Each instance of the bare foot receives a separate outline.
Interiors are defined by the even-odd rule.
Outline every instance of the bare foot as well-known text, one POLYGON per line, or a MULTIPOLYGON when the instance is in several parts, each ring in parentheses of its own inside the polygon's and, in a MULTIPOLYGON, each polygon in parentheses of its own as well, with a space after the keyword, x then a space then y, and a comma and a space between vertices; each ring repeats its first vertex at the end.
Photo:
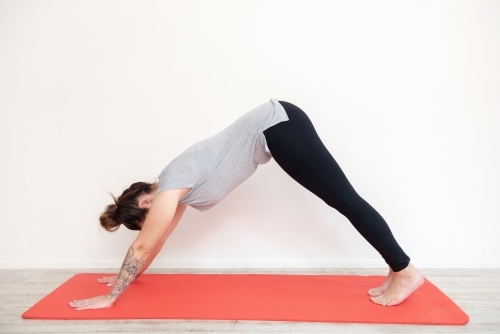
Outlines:
POLYGON ((378 296, 369 297, 374 303, 385 306, 394 306, 400 304, 424 283, 424 278, 416 268, 410 263, 405 269, 398 272, 392 272, 392 281, 386 291, 378 296))
POLYGON ((368 294, 371 296, 378 296, 384 293, 388 288, 392 282, 394 277, 394 272, 389 267, 389 273, 386 278, 384 282, 381 286, 377 287, 371 288, 368 290, 368 294))

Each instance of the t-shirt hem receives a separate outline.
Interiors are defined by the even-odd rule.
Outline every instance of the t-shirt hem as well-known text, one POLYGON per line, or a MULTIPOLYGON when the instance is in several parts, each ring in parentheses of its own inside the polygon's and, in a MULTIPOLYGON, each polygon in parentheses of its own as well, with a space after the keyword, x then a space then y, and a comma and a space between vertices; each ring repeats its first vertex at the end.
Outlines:
MULTIPOLYGON (((275 117, 275 119, 263 127, 262 131, 264 131, 271 127, 276 125, 282 122, 289 121, 289 119, 288 115, 282 104, 278 102, 280 101, 276 98, 272 98, 269 100, 273 103, 274 107, 274 115, 270 115, 270 117, 275 117)), ((264 149, 267 153, 271 153, 269 149, 267 144, 267 140, 264 140, 264 149)))

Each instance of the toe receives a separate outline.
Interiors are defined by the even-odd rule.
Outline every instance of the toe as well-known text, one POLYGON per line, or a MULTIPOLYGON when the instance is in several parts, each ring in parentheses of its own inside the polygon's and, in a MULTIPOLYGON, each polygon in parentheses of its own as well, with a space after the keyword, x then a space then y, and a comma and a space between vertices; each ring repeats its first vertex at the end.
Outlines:
POLYGON ((387 305, 385 306, 395 306, 401 303, 401 302, 395 299, 388 301, 387 305))
POLYGON ((380 298, 378 297, 370 297, 370 300, 375 303, 378 304, 380 304, 380 298))
POLYGON ((377 288, 372 288, 368 290, 368 294, 371 296, 376 297, 382 294, 383 292, 381 288, 379 287, 377 288))
POLYGON ((385 299, 384 299, 382 303, 383 306, 388 306, 389 300, 385 299))
POLYGON ((390 306, 391 298, 386 297, 388 296, 381 295, 376 297, 371 297, 370 299, 375 303, 382 306, 390 306))

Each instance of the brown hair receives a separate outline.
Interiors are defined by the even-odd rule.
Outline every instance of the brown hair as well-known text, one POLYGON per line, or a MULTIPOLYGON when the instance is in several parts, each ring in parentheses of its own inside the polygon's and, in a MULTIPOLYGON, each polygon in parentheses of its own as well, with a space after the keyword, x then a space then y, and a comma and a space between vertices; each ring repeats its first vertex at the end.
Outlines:
POLYGON ((149 194, 153 192, 155 187, 155 183, 137 182, 132 184, 129 188, 125 189, 122 194, 117 198, 112 194, 110 193, 114 201, 114 203, 107 205, 104 212, 99 216, 100 224, 104 229, 110 232, 116 231, 120 226, 122 224, 129 229, 134 230, 141 230, 140 223, 143 223, 149 210, 148 208, 140 208, 138 204, 138 199, 143 195, 149 194))

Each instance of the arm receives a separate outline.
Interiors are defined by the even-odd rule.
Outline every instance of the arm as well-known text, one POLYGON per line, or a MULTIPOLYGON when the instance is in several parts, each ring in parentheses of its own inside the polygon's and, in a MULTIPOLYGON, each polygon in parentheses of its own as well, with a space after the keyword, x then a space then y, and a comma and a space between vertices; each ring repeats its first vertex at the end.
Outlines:
POLYGON ((147 261, 156 246, 163 238, 169 229, 175 215, 176 209, 182 193, 183 189, 177 189, 164 191, 156 195, 142 228, 138 236, 129 249, 121 268, 116 281, 107 297, 113 304, 121 293, 122 294, 128 286, 137 276, 140 273, 143 266, 147 261))
MULTIPOLYGON (((155 247, 146 261, 139 272, 134 281, 147 269, 157 255, 161 250, 165 242, 175 228, 182 217, 185 211, 187 206, 182 204, 178 204, 174 217, 167 230, 162 238, 155 247)), ((117 275, 113 276, 110 276, 97 279, 99 283, 108 283, 108 286, 112 286, 116 283, 117 275)))
POLYGON ((111 307, 119 296, 137 276, 157 245, 165 235, 168 230, 174 218, 179 200, 184 189, 175 189, 161 192, 156 195, 150 209, 142 228, 139 234, 129 249, 119 272, 118 277, 109 294, 88 299, 70 302, 70 305, 78 310, 111 307))
POLYGON ((155 247, 137 275, 136 279, 147 269, 162 248, 165 242, 175 228, 182 217, 185 211, 187 206, 182 204, 178 204, 174 217, 171 222, 167 230, 162 238, 155 247))

